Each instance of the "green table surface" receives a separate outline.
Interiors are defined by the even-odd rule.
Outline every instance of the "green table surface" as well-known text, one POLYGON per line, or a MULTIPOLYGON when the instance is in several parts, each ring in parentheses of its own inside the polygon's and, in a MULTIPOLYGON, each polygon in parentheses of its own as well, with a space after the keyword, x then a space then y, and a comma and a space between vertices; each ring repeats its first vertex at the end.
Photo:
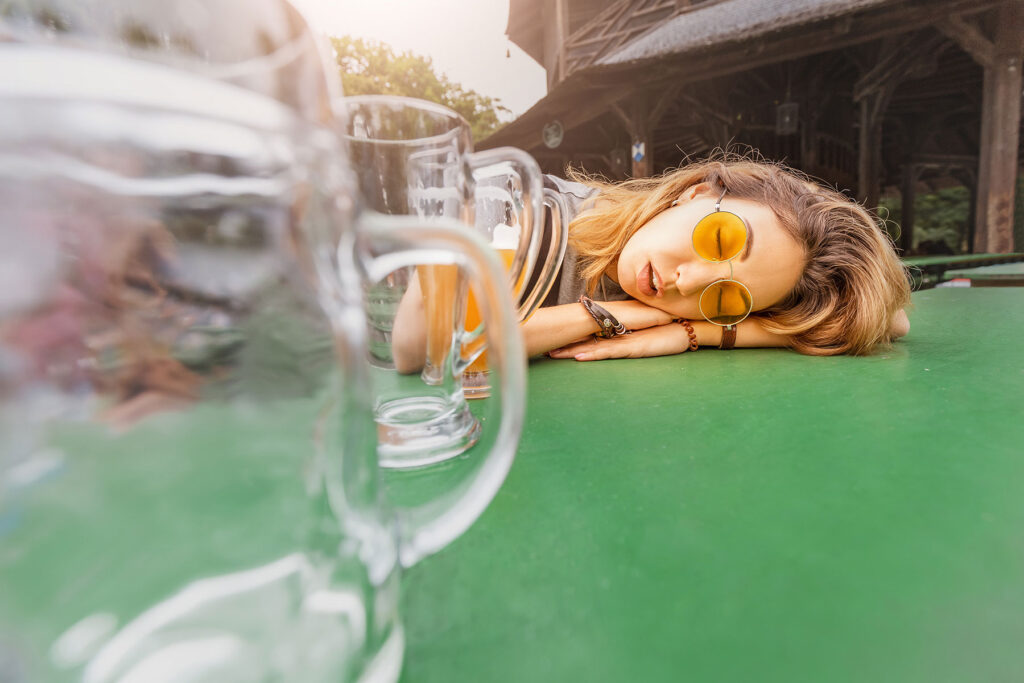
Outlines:
POLYGON ((870 357, 811 358, 783 350, 703 351, 674 357, 589 363, 541 360, 529 370, 528 418, 516 462, 505 485, 484 515, 463 537, 404 576, 404 612, 408 641, 404 683, 598 681, 1018 682, 1024 680, 1024 296, 1016 289, 935 289, 914 294, 911 333, 892 349, 870 357))
POLYGON ((1024 278, 1024 262, 998 264, 973 268, 960 268, 946 271, 942 278, 946 280, 957 278, 966 278, 974 280, 996 281, 1003 280, 1019 280, 1024 278))
POLYGON ((995 264, 1015 263, 1024 261, 1024 253, 1011 253, 1007 254, 976 254, 948 255, 913 257, 903 259, 904 264, 909 267, 912 283, 915 289, 929 288, 946 279, 945 274, 955 269, 982 267, 995 264))
POLYGON ((966 266, 981 265, 988 263, 995 263, 1024 261, 1024 253, 1011 253, 1007 254, 977 254, 945 255, 909 257, 902 260, 907 266, 914 266, 923 268, 936 266, 944 268, 954 267, 960 265, 966 266))

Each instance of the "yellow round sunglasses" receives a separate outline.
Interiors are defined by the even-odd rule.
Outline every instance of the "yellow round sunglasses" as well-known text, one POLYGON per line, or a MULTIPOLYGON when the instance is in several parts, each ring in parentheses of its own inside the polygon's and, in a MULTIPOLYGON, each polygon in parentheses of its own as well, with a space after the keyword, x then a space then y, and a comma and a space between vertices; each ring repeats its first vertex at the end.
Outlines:
POLYGON ((724 190, 716 202, 715 210, 698 221, 693 230, 692 240, 695 253, 703 259, 713 262, 730 262, 730 276, 709 284, 700 294, 699 305, 701 313, 709 322, 727 328, 731 328, 746 318, 753 310, 752 296, 748 288, 740 282, 732 278, 732 260, 742 253, 749 238, 749 228, 746 219, 734 213, 721 210, 721 202, 728 190, 724 190))

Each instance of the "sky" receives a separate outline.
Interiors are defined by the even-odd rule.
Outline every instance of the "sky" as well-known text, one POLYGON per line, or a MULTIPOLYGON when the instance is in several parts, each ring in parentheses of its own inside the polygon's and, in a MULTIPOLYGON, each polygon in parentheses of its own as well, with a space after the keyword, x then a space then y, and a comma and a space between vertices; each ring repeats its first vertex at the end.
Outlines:
POLYGON ((432 59, 435 69, 453 81, 487 96, 499 98, 514 116, 519 116, 546 93, 544 69, 505 37, 509 0, 291 0, 306 14, 316 31, 329 35, 348 35, 387 43, 399 52, 409 51, 432 59))

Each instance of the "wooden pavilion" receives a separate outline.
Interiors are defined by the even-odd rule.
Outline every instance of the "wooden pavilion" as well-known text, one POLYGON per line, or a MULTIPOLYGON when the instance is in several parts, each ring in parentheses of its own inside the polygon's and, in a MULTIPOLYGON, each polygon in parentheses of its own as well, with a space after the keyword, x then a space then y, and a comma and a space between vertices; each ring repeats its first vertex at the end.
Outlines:
MULTIPOLYGON (((547 172, 561 173, 569 163, 615 178, 649 175, 720 148, 753 148, 766 158, 783 161, 854 195, 874 208, 884 187, 899 187, 904 199, 900 245, 906 251, 912 244, 914 191, 956 182, 970 188, 973 220, 969 221, 967 241, 972 252, 1008 252, 1014 250, 1014 191, 1019 171, 1024 23, 1024 0, 511 0, 508 36, 547 69, 549 93, 532 108, 479 146, 515 145, 532 152, 547 172)), ((1020 235, 1015 248, 1024 249, 1020 235)))

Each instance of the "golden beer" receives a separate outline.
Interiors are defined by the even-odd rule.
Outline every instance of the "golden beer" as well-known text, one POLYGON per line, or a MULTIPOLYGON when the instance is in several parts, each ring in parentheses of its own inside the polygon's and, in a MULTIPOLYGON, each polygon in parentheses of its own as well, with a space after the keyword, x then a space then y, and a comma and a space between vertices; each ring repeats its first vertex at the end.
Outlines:
MULTIPOLYGON (((475 296, 470 287, 465 319, 465 330, 471 331, 481 324, 482 320, 475 296)), ((467 373, 486 372, 488 366, 486 349, 473 361, 467 369, 467 373)), ((517 249, 500 249, 495 250, 508 273, 510 271, 517 249)), ((479 348, 481 344, 486 344, 485 334, 473 342, 462 346, 462 357, 466 358, 479 348)), ((523 282, 523 278, 521 274, 514 288, 514 298, 517 302, 521 293, 523 282)))
POLYGON ((440 374, 443 370, 445 359, 451 348, 455 326, 455 304, 458 291, 459 278, 458 265, 422 265, 416 267, 422 291, 426 321, 427 336, 426 345, 426 366, 424 370, 424 379, 432 383, 439 383, 441 379, 440 374))

